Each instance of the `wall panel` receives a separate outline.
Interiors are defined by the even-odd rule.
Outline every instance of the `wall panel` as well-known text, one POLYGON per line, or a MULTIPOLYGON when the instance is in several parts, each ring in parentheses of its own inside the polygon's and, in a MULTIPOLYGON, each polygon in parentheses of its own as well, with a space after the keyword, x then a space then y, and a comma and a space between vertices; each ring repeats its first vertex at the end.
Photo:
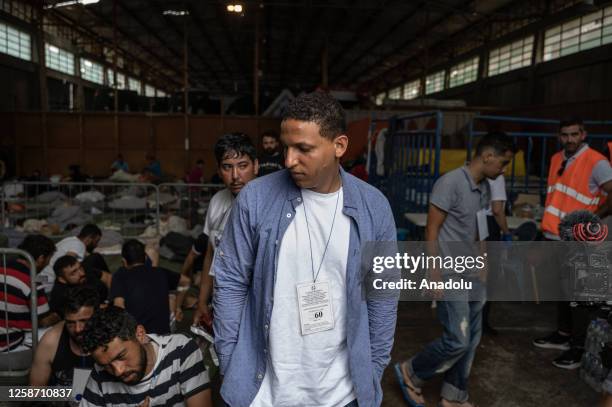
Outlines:
POLYGON ((114 149, 116 144, 114 133, 114 119, 112 115, 83 115, 83 128, 84 146, 88 149, 114 149))
POLYGON ((78 148, 80 144, 79 115, 75 114, 61 113, 46 114, 47 126, 48 148, 63 148, 67 146, 78 148))

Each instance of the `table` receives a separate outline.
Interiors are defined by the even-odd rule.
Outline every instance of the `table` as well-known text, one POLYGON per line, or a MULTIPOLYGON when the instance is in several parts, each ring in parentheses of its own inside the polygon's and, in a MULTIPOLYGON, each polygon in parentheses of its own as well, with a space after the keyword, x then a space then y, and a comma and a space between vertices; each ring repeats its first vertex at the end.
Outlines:
MULTIPOLYGON (((540 226, 540 222, 535 221, 534 219, 524 218, 512 216, 506 216, 507 221, 509 230, 515 230, 521 225, 526 222, 535 222, 539 230, 540 226)), ((404 215, 407 220, 413 224, 419 227, 425 227, 427 220, 427 213, 405 213, 404 215)))

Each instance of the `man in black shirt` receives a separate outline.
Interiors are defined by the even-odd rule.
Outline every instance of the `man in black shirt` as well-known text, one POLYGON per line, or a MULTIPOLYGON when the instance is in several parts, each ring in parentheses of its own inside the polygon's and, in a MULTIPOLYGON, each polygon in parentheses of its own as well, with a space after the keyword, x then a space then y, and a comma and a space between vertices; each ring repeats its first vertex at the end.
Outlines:
POLYGON ((259 158, 259 169, 258 176, 260 177, 282 169, 284 168, 284 159, 279 150, 279 134, 271 130, 268 130, 262 134, 262 145, 264 152, 259 158))
POLYGON ((100 270, 90 268, 85 270, 80 262, 74 257, 70 255, 66 255, 57 259, 53 267, 56 276, 56 280, 51 293, 49 304, 51 310, 61 316, 64 304, 67 298, 69 289, 74 287, 86 285, 94 289, 100 302, 105 302, 108 297, 108 288, 101 279, 104 272, 100 270))
POLYGON ((30 376, 30 386, 54 386, 71 387, 76 369, 83 369, 89 371, 93 366, 93 359, 83 351, 81 347, 85 325, 94 313, 99 304, 97 294, 91 287, 79 286, 70 289, 61 311, 64 316, 64 321, 57 324, 43 335, 35 354, 30 376))
POLYGON ((159 268, 155 262, 150 266, 146 265, 146 255, 144 245, 137 240, 131 239, 124 243, 122 248, 123 268, 117 271, 113 276, 110 295, 114 305, 123 308, 136 319, 137 323, 143 325, 148 333, 161 335, 170 333, 170 313, 169 298, 170 292, 176 290, 183 294, 188 288, 190 283, 190 278, 163 268, 159 268))

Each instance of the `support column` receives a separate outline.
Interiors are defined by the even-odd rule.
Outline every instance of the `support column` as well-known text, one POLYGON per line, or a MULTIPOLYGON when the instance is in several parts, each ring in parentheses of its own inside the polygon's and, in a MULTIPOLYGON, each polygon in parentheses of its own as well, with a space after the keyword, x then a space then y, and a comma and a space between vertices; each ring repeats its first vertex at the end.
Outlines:
POLYGON ((261 9, 261 5, 257 8, 256 15, 255 31, 254 52, 254 68, 253 75, 254 79, 253 100, 254 104, 255 116, 259 116, 259 99, 260 101, 259 92, 259 67, 260 39, 260 29, 261 9))
POLYGON ((48 93, 46 71, 44 32, 44 9, 41 1, 41 3, 37 10, 37 16, 36 47, 38 59, 39 86, 40 112, 42 140, 43 160, 43 168, 42 170, 45 175, 48 175, 48 142, 47 119, 47 113, 49 108, 48 99, 48 93))
POLYGON ((191 156, 190 152, 191 148, 190 143, 189 115, 188 116, 189 100, 189 83, 188 60, 188 43, 187 20, 185 17, 183 26, 184 30, 184 55, 183 68, 184 102, 184 110, 183 114, 184 120, 184 144, 186 160, 185 161, 185 171, 188 171, 190 167, 191 156))

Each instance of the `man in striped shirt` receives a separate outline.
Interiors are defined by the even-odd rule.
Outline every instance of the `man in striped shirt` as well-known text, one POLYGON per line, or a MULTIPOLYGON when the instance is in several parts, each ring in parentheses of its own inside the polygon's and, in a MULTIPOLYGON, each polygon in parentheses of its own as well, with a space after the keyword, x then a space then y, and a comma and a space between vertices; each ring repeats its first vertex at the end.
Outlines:
MULTIPOLYGON (((31 303, 32 285, 29 262, 21 257, 4 263, 0 264, 0 302, 5 303, 0 308, 0 352, 28 350, 29 346, 26 336, 32 328, 31 311, 31 303)), ((34 260, 37 272, 41 272, 48 263, 55 250, 55 245, 50 239, 42 235, 27 235, 18 248, 30 254, 34 260)), ((45 293, 41 285, 37 284, 37 309, 38 323, 40 327, 47 327, 59 321, 58 315, 50 311, 45 293)))
POLYGON ((80 407, 99 406, 165 406, 212 407, 208 374, 203 363, 202 354, 196 342, 182 335, 147 335, 142 325, 137 325, 136 321, 123 309, 113 306, 99 310, 88 322, 84 333, 83 348, 86 352, 90 352, 96 364, 87 383, 83 398, 80 403, 80 407))

